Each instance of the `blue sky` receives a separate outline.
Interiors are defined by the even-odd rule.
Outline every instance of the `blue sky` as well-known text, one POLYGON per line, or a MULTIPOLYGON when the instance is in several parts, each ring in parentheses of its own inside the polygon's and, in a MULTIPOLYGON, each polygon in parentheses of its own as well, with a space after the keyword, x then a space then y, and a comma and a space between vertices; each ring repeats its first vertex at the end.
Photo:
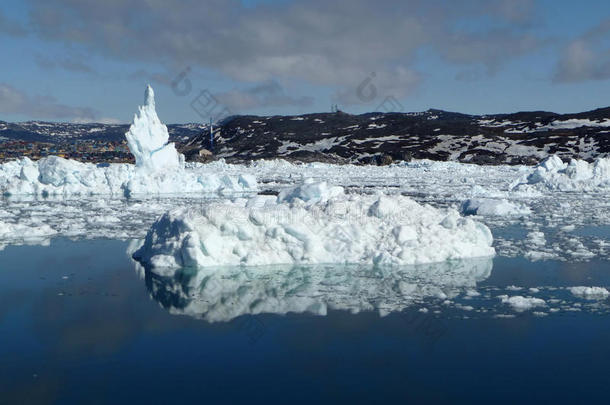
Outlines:
POLYGON ((3 62, 0 66, 0 120, 19 121, 23 120, 129 122, 143 97, 144 86, 149 82, 155 89, 160 117, 167 123, 203 121, 215 114, 207 97, 208 107, 195 112, 190 103, 204 91, 220 109, 235 114, 293 114, 327 111, 336 103, 344 111, 355 113, 377 110, 388 96, 398 101, 396 110, 417 111, 434 108, 470 113, 491 113, 530 110, 573 112, 610 106, 610 2, 593 0, 584 2, 556 0, 433 0, 393 1, 341 0, 329 1, 263 0, 190 0, 174 1, 6 0, 0 3, 0 46, 3 62), (179 74, 187 68, 191 91, 184 95, 172 88, 179 74))

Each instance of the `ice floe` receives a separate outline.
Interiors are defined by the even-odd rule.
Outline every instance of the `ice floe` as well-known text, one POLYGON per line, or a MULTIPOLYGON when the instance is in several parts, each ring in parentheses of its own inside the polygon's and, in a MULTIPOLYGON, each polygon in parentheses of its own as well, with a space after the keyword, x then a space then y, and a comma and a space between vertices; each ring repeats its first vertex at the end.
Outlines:
POLYGON ((501 295, 497 297, 501 300, 501 302, 504 304, 510 305, 515 311, 520 312, 526 311, 536 307, 545 307, 546 303, 543 299, 530 297, 516 296, 501 295))
POLYGON ((174 268, 196 266, 346 263, 365 263, 373 265, 411 265, 494 255, 492 234, 486 226, 469 218, 462 217, 454 209, 436 209, 403 196, 340 194, 338 189, 324 184, 309 183, 280 192, 277 202, 267 200, 262 206, 255 200, 230 203, 213 203, 202 208, 200 212, 189 210, 177 210, 166 213, 151 227, 141 248, 133 256, 143 264, 160 268, 174 268), (324 201, 312 204, 311 200, 324 201), (291 196, 288 204, 285 196, 291 196))
POLYGON ((610 292, 606 288, 600 287, 575 286, 568 289, 574 296, 590 300, 604 300, 610 296, 610 292))

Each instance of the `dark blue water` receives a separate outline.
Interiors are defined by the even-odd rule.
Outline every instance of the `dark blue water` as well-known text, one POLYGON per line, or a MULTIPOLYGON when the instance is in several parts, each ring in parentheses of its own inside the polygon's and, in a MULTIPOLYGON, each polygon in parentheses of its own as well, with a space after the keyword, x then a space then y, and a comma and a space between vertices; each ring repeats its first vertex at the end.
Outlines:
MULTIPOLYGON (((167 309, 169 302, 180 306, 179 296, 171 292, 151 298, 151 277, 141 279, 126 253, 126 242, 57 240, 49 247, 7 247, 0 255, 0 403, 152 403, 367 403, 388 401, 422 403, 504 403, 549 401, 566 402, 603 401, 610 372, 610 318, 592 313, 562 313, 540 318, 525 313, 509 320, 483 316, 465 320, 451 315, 430 316, 409 309, 382 317, 376 311, 330 311, 324 316, 309 314, 271 315, 244 315, 227 322, 212 323, 188 316, 171 315, 167 309)), ((525 260, 495 258, 492 273, 477 285, 482 287, 515 284, 525 286, 556 285, 609 285, 610 268, 607 262, 576 264, 554 262, 532 263, 525 260)))

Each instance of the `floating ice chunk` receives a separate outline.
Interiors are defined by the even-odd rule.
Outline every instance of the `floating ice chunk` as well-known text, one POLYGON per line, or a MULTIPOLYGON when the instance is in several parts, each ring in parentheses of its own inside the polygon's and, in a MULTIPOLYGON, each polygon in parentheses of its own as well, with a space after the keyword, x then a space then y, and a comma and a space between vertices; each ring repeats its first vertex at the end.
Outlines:
POLYGON ((306 179, 304 184, 291 188, 286 188, 279 193, 277 199, 278 202, 292 202, 296 199, 311 203, 325 202, 332 198, 344 193, 344 189, 339 186, 330 186, 330 188, 326 182, 315 182, 311 179, 306 179))
POLYGON ((527 215, 531 214, 531 210, 527 207, 518 203, 510 202, 504 199, 499 200, 495 199, 470 199, 463 202, 461 206, 461 210, 462 214, 467 215, 494 216, 512 216, 527 215))
MULTIPOLYGON (((201 266, 342 263, 361 263, 375 265, 401 265, 431 263, 464 258, 493 256, 495 252, 491 246, 493 239, 490 231, 486 226, 471 219, 460 217, 455 210, 441 210, 421 205, 405 196, 341 195, 328 200, 323 204, 306 203, 297 197, 290 203, 265 204, 262 208, 257 204, 227 204, 211 203, 201 213, 178 210, 166 213, 149 230, 144 245, 133 256, 142 263, 152 267, 178 267, 201 266)), ((313 193, 317 199, 321 193, 313 193)))
POLYGON ((135 159, 137 168, 151 172, 167 169, 176 169, 184 167, 184 156, 177 152, 173 143, 168 143, 169 135, 167 128, 158 118, 155 107, 154 92, 151 86, 148 85, 145 92, 145 101, 144 105, 139 107, 129 131, 125 135, 127 139, 129 148, 135 159))
POLYGON ((564 163, 556 156, 551 156, 537 166, 532 173, 518 180, 511 188, 521 191, 525 191, 530 188, 566 191, 585 191, 610 187, 610 158, 598 158, 592 164, 585 161, 572 159, 569 164, 564 163))
POLYGON ((534 245, 539 246, 543 246, 546 244, 546 240, 545 235, 543 232, 539 231, 532 231, 527 234, 527 239, 528 243, 534 245))
POLYGON ((536 307, 542 307, 546 306, 546 302, 542 299, 529 297, 517 296, 500 295, 499 298, 503 304, 507 304, 511 306, 515 311, 520 312, 526 311, 536 307))
POLYGON ((606 288, 600 287, 594 287, 578 286, 574 287, 567 288, 575 297, 583 298, 589 300, 604 300, 610 296, 610 292, 606 288))
POLYGON ((537 317, 543 317, 548 316, 548 313, 538 311, 534 311, 532 314, 537 317))

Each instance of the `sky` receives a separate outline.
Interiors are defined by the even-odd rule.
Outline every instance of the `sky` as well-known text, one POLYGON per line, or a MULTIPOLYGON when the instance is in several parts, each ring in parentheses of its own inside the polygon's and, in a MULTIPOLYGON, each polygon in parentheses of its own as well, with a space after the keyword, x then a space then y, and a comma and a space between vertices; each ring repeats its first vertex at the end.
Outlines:
POLYGON ((610 106, 610 2, 606 0, 404 0, 174 0, 2 0, 0 10, 0 120, 128 123, 142 101, 146 83, 154 86, 159 117, 166 123, 203 122, 233 114, 278 115, 331 111, 332 106, 353 114, 375 111, 422 111, 432 108, 475 114, 505 113, 529 110, 577 112, 610 106))

